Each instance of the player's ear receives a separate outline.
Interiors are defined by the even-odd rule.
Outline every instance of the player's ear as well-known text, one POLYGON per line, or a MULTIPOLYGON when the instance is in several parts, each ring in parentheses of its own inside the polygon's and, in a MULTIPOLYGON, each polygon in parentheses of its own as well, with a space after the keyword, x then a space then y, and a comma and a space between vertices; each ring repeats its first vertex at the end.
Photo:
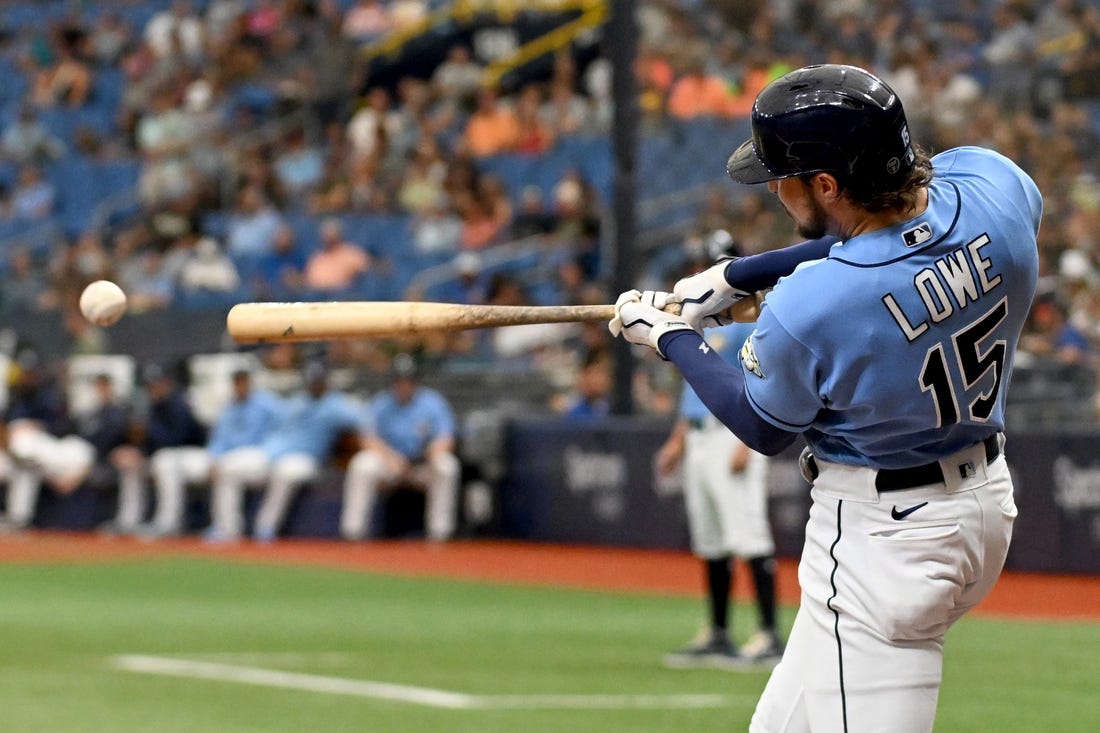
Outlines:
POLYGON ((835 201, 841 197, 842 191, 838 181, 832 174, 821 172, 813 175, 810 182, 811 187, 821 196, 823 201, 835 201))

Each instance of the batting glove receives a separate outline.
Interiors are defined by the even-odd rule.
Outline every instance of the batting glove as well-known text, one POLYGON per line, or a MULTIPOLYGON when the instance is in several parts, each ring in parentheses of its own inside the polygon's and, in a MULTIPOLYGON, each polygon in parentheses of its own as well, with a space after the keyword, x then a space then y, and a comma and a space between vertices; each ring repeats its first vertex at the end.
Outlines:
POLYGON ((750 293, 733 286, 726 281, 725 272, 732 258, 723 258, 705 270, 680 280, 675 285, 673 291, 674 301, 682 303, 681 318, 689 323, 693 328, 701 333, 703 328, 727 325, 733 321, 718 315, 750 293))
POLYGON ((659 291, 643 291, 631 290, 620 295, 616 303, 616 315, 609 323, 609 329, 614 336, 622 335, 629 342, 652 347, 662 359, 666 358, 659 345, 662 336, 671 332, 681 330, 694 331, 690 324, 678 316, 666 312, 662 309, 673 301, 671 294, 659 291))

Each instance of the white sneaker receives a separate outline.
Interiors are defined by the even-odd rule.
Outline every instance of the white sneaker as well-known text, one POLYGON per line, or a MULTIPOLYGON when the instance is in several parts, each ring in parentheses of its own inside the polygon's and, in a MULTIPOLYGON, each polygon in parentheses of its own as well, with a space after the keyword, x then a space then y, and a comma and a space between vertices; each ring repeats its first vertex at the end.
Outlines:
POLYGON ((775 665, 781 659, 783 652, 783 645, 774 631, 762 629, 754 633, 740 648, 742 658, 747 662, 764 665, 769 664, 775 665))

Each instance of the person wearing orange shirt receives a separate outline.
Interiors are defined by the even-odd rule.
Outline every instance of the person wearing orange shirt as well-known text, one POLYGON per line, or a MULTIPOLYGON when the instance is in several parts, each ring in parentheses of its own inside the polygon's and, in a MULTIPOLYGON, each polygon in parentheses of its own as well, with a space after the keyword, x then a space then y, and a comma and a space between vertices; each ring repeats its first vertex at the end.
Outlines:
POLYGON ((715 76, 708 75, 701 64, 692 63, 686 69, 684 74, 673 83, 669 93, 668 110, 671 116, 681 119, 689 119, 705 116, 726 116, 730 97, 729 90, 723 80, 715 76))
POLYGON ((476 157, 485 157, 512 149, 519 138, 519 124, 512 110, 500 103, 496 91, 490 87, 482 87, 478 93, 476 110, 471 116, 465 131, 465 141, 471 153, 476 157))
POLYGON ((306 287, 314 291, 330 292, 344 290, 355 285, 363 274, 369 270, 373 259, 364 249, 344 239, 342 224, 337 219, 325 219, 321 225, 321 241, 320 248, 308 258, 304 275, 306 287))

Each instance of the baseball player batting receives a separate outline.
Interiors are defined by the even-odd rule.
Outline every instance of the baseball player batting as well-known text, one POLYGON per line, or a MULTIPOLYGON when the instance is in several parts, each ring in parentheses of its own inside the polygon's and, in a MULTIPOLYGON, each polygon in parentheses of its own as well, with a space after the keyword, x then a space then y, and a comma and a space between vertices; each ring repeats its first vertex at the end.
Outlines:
POLYGON ((677 366, 711 411, 752 448, 771 455, 804 436, 803 470, 812 485, 812 503, 799 570, 802 599, 783 657, 771 676, 749 725, 751 733, 875 731, 914 733, 932 731, 941 679, 945 634, 952 624, 987 595, 1002 570, 1016 513, 1011 478, 1002 452, 1005 398, 1017 342, 1034 294, 1038 265, 1036 239, 1043 201, 1034 183, 1017 165, 994 151, 975 147, 954 148, 930 158, 912 144, 901 101, 883 81, 855 66, 821 65, 798 69, 772 82, 757 96, 752 113, 752 138, 735 150, 726 166, 735 183, 766 183, 809 242, 774 252, 723 262, 677 282, 672 293, 630 291, 620 296, 610 329, 632 342, 650 346, 677 366), (720 359, 699 334, 713 313, 752 289, 775 283, 736 367, 720 359), (683 303, 680 318, 660 310, 669 299, 683 303))

